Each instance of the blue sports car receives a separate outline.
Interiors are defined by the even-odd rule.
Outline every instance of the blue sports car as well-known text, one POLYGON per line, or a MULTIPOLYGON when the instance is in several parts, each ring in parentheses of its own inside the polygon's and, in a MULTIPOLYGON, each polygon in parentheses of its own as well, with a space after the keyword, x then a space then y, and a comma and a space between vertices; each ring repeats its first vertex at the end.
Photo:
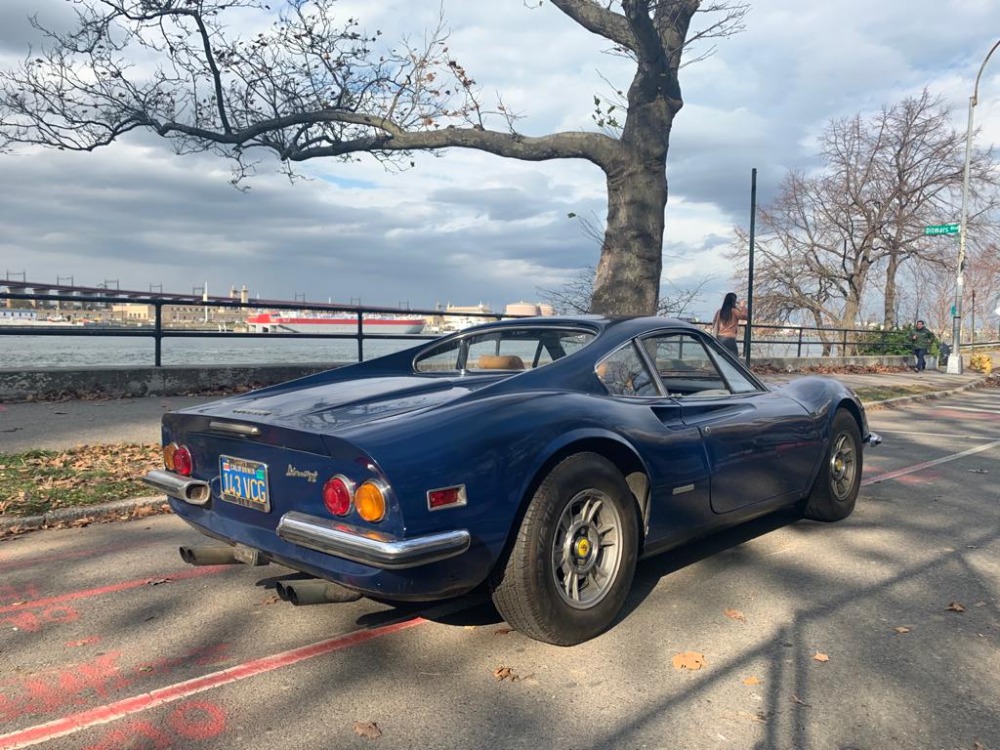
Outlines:
POLYGON ((611 627, 626 598, 638 559, 781 507, 796 505, 807 518, 833 522, 851 514, 859 492, 864 446, 881 442, 868 428, 864 409, 854 392, 834 380, 807 376, 780 387, 766 386, 705 332, 685 322, 662 318, 613 319, 585 316, 508 320, 477 326, 389 355, 163 416, 164 469, 147 474, 144 481, 168 495, 175 514, 224 545, 181 548, 182 558, 194 564, 275 562, 306 574, 277 584, 281 597, 300 604, 371 597, 383 601, 436 601, 486 586, 498 610, 511 626, 540 641, 572 646, 611 627))

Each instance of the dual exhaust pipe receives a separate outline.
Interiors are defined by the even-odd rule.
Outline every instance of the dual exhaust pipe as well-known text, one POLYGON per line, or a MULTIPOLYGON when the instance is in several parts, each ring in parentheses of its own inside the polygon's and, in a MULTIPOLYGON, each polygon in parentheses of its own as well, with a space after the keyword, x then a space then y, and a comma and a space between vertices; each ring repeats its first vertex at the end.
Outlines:
POLYGON ((276 592, 281 600, 290 602, 294 605, 299 606, 327 603, 343 603, 356 601, 362 599, 362 594, 335 583, 317 579, 305 580, 279 581, 276 585, 276 592))
MULTIPOLYGON (((356 601, 362 599, 362 594, 335 583, 318 579, 278 581, 275 587, 276 592, 281 600, 290 602, 297 606, 326 603, 343 603, 356 601)), ((227 546, 179 547, 179 553, 184 562, 193 565, 222 565, 231 564, 266 565, 269 561, 257 550, 243 545, 227 546)))

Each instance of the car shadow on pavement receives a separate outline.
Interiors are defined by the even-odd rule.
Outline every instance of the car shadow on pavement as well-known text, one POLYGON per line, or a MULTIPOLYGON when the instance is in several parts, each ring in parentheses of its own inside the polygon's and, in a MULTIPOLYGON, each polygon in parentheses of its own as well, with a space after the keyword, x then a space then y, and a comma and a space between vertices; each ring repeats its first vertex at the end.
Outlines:
POLYGON ((747 542, 802 520, 802 515, 791 508, 780 510, 753 520, 686 543, 673 549, 655 555, 638 563, 630 594, 612 627, 628 617, 630 613, 640 605, 657 586, 663 578, 693 564, 712 558, 726 551, 734 549, 747 542))
MULTIPOLYGON (((801 520, 801 515, 789 509, 778 511, 746 523, 685 544, 679 547, 639 562, 629 595, 621 611, 610 627, 615 627, 640 605, 655 588, 663 577, 696 563, 737 547, 746 542, 801 520)), ((487 588, 483 586, 466 595, 435 604, 398 604, 391 610, 360 617, 357 625, 364 627, 375 627, 400 619, 417 616, 442 624, 460 627, 484 627, 502 624, 504 619, 493 606, 487 588)))

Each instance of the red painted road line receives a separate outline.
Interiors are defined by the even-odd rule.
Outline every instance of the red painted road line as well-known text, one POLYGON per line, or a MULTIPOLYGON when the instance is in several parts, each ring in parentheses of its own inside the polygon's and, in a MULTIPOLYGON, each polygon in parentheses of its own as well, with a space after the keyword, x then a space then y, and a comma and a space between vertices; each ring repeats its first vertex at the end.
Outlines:
POLYGON ((227 566, 223 565, 197 567, 159 576, 148 577, 70 593, 3 606, 0 606, 0 615, 10 612, 21 611, 28 609, 42 608, 71 601, 133 589, 152 584, 157 581, 172 581, 190 579, 222 572, 227 566))
POLYGON ((358 631, 251 661, 223 670, 65 717, 50 722, 0 736, 0 750, 13 750, 38 744, 120 719, 126 716, 183 699, 202 692, 313 658, 355 646, 376 638, 429 622, 421 617, 368 630, 358 631))
POLYGON ((926 469, 944 463, 968 456, 980 453, 991 449, 1000 446, 1000 439, 971 449, 932 460, 894 471, 876 475, 862 480, 862 485, 867 485, 885 481, 926 469))

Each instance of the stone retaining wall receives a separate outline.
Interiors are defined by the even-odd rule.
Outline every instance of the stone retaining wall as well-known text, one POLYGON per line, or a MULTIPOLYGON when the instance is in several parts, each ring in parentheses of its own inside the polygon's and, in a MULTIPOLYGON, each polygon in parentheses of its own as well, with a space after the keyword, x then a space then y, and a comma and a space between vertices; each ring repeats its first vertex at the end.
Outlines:
MULTIPOLYGON (((148 396, 184 395, 217 392, 221 394, 279 383, 345 364, 341 363, 306 363, 297 365, 132 367, 126 368, 97 367, 76 369, 50 368, 26 371, 0 369, 0 403, 60 400, 74 398, 132 398, 148 396)), ((892 367, 913 366, 913 356, 887 356, 883 357, 835 357, 765 358, 752 360, 752 364, 789 372, 812 368, 850 365, 865 366, 880 364, 892 367)), ((933 369, 937 366, 935 357, 927 357, 927 367, 933 369)))
POLYGON ((295 365, 231 366, 186 366, 138 367, 48 368, 28 371, 0 369, 0 401, 5 403, 83 398, 131 398, 149 396, 199 394, 216 392, 225 393, 270 385, 308 375, 335 366, 328 363, 307 363, 295 365))

